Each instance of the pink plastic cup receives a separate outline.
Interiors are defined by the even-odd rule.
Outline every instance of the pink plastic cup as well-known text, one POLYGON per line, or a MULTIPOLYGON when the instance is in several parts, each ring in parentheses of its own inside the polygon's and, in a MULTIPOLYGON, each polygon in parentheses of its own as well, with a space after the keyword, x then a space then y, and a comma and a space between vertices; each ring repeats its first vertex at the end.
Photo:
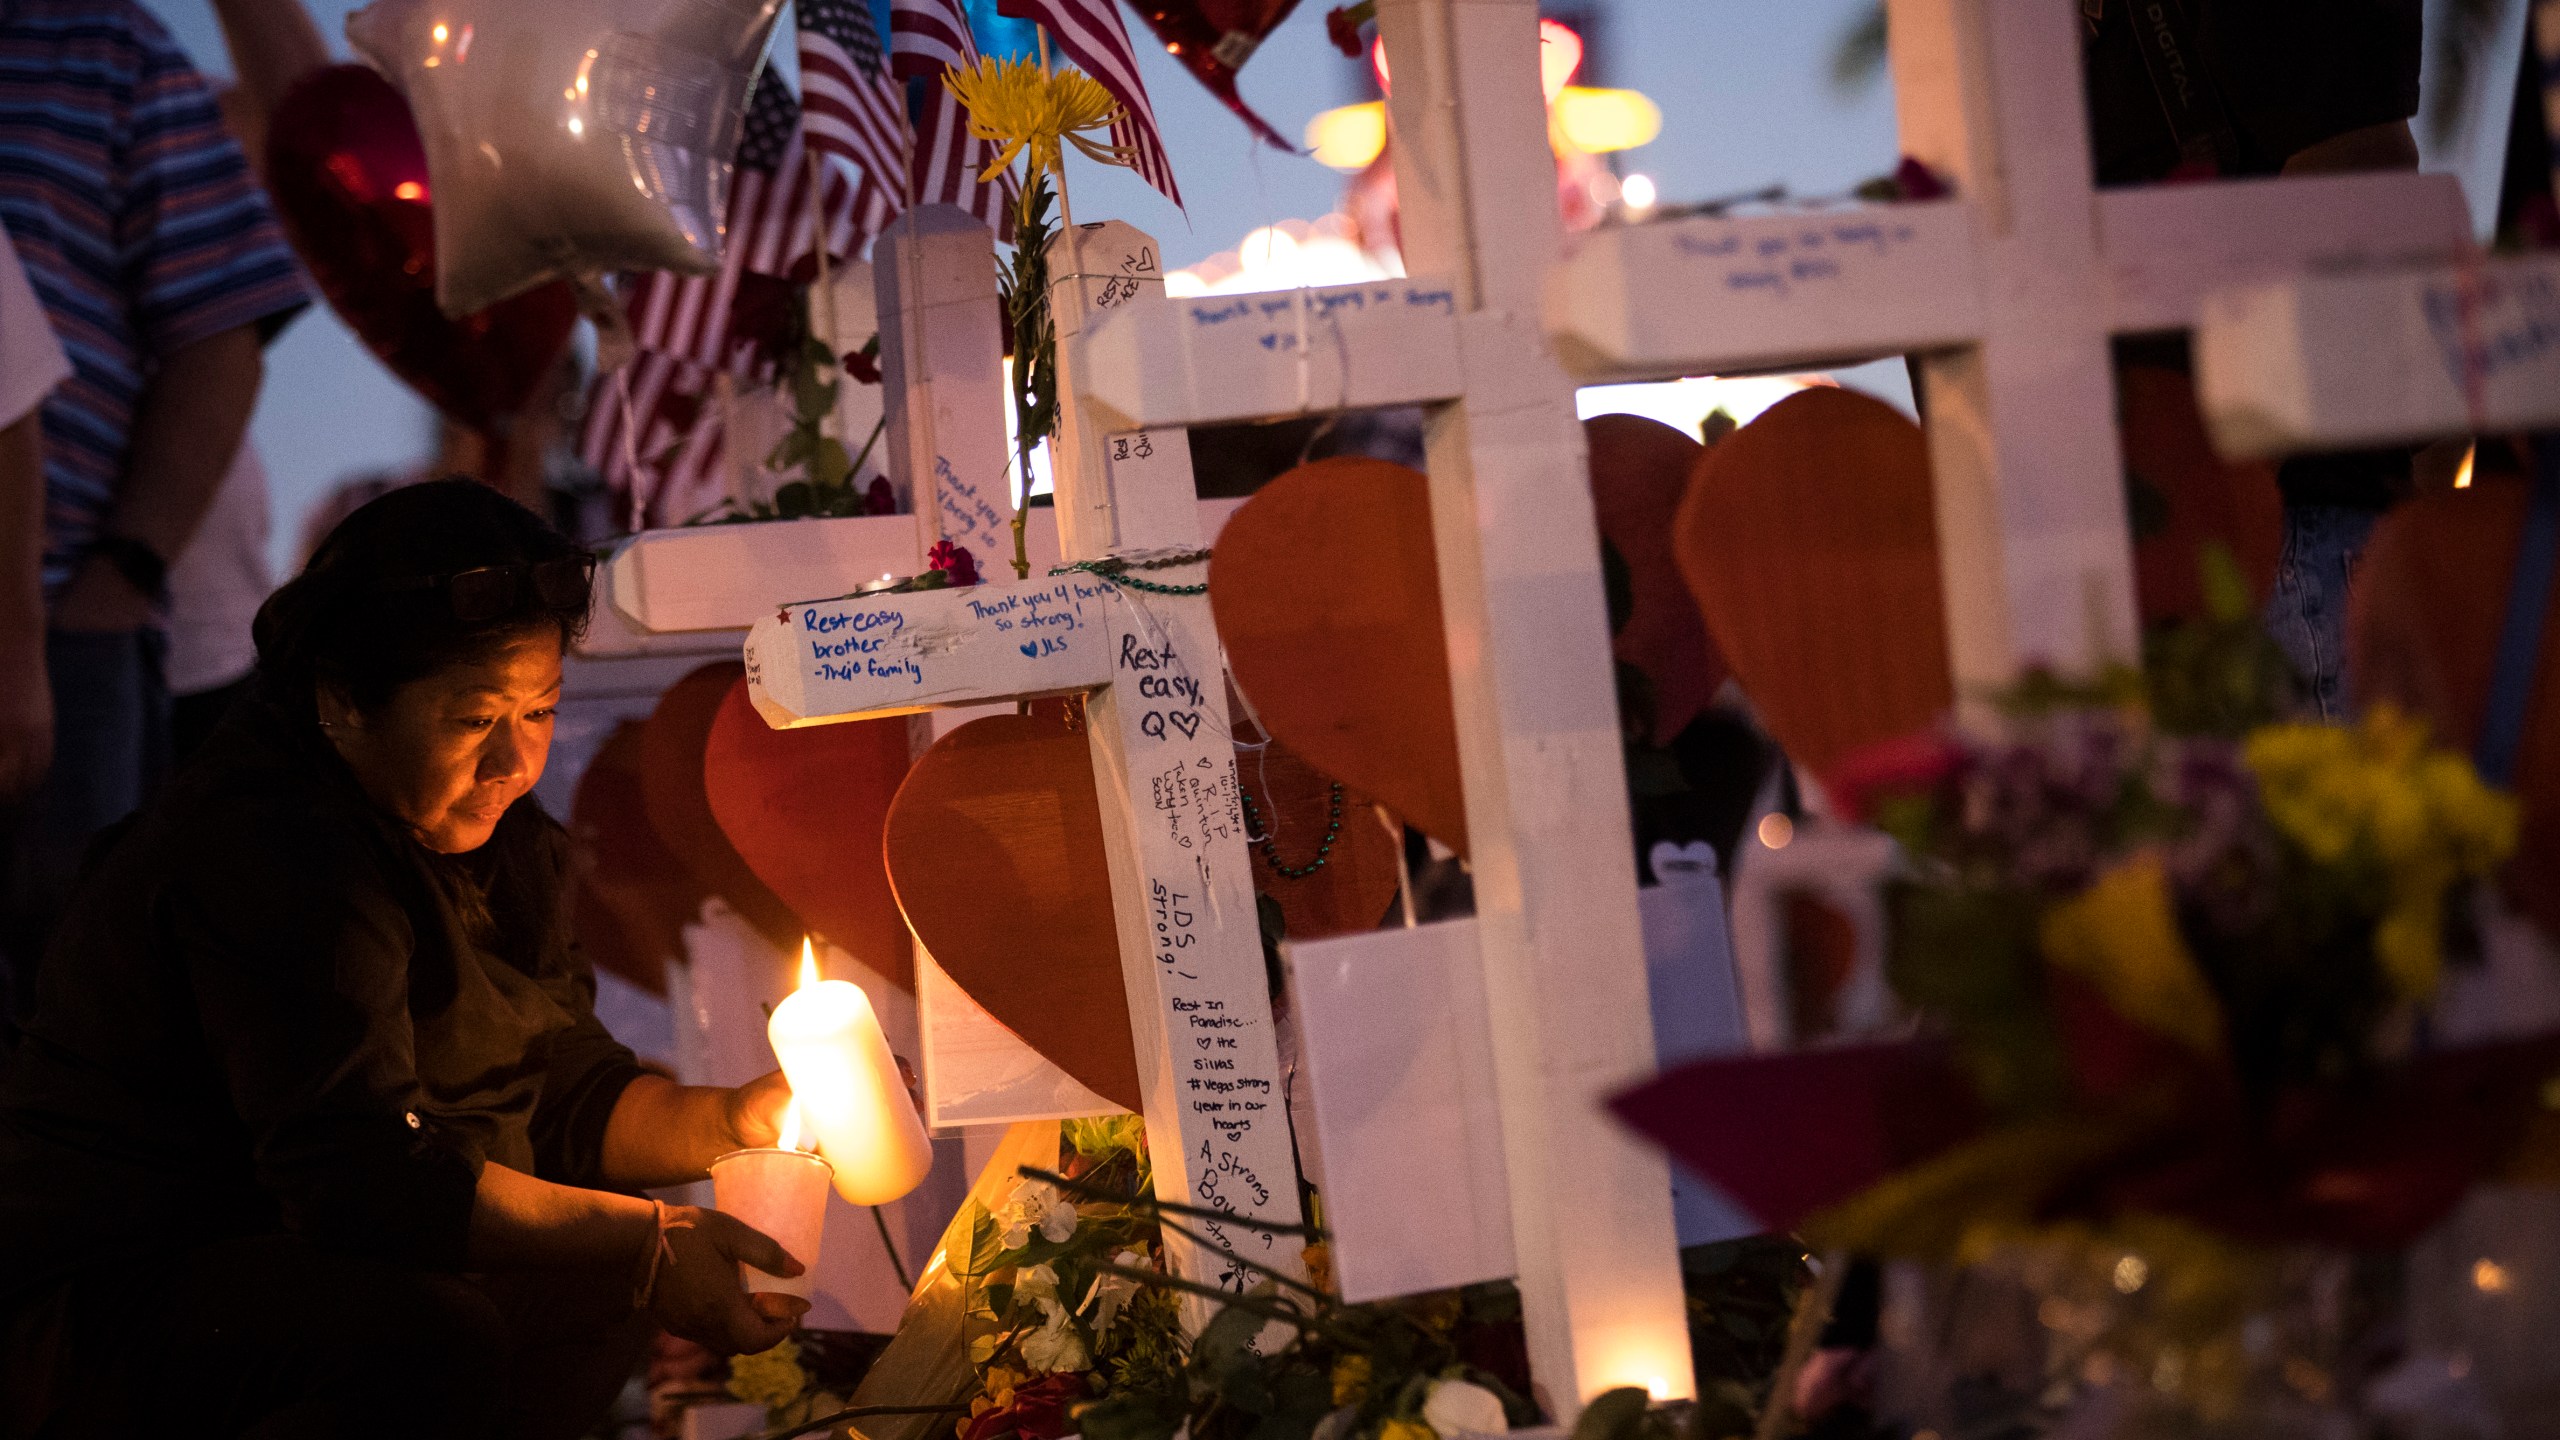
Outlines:
POLYGON ((809 1298, 819 1260, 827 1199, 832 1183, 832 1166, 813 1152, 758 1147, 729 1153, 711 1164, 716 1207, 771 1238, 805 1267, 798 1277, 778 1277, 741 1263, 742 1279, 749 1293, 770 1293, 809 1298))

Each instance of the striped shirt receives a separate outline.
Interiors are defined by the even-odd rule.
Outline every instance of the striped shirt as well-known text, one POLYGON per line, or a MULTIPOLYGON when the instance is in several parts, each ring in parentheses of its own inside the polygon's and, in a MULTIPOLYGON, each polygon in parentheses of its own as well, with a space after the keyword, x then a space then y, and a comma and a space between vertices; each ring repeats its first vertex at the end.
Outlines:
POLYGON ((0 218, 71 361, 72 374, 45 405, 46 529, 43 576, 49 596, 67 582, 101 531, 123 482, 138 400, 159 361, 187 345, 244 325, 280 326, 307 299, 299 268, 203 81, 165 30, 131 0, 0 0, 0 218))

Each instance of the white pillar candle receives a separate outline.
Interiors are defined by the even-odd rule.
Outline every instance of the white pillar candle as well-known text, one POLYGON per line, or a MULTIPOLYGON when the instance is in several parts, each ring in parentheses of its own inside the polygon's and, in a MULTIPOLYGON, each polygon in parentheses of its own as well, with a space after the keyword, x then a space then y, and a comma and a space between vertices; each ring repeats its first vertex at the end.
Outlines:
POLYGON ((878 1206, 913 1191, 931 1168, 931 1145, 867 995, 854 983, 820 979, 811 949, 804 940, 801 987, 777 1006, 767 1027, 770 1040, 817 1147, 833 1167, 835 1188, 850 1203, 878 1206))

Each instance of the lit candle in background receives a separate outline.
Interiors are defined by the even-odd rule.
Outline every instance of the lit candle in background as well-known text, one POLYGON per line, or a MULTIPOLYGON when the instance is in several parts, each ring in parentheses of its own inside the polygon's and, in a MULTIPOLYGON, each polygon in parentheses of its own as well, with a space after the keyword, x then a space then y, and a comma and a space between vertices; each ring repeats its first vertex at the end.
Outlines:
POLYGON ((918 1185, 931 1168, 931 1146, 867 995, 852 982, 821 980, 810 944, 804 940, 800 988, 776 1007, 768 1027, 769 1038, 818 1149, 833 1166, 836 1191, 852 1204, 877 1205, 900 1198, 918 1185))
POLYGON ((798 1277, 778 1277, 741 1263, 742 1281, 749 1292, 810 1297, 821 1251, 830 1167, 823 1158, 798 1149, 803 1126, 800 1103, 795 1099, 786 1107, 777 1146, 736 1151, 721 1157, 711 1167, 716 1207, 771 1238, 805 1267, 798 1277))

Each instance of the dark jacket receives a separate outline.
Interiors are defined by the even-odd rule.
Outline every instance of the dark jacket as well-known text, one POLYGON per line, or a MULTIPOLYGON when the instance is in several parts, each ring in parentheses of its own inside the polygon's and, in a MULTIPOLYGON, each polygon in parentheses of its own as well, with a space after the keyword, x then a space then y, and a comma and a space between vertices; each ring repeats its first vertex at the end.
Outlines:
POLYGON ((566 836, 529 796, 505 814, 490 843, 467 857, 436 856, 370 802, 312 725, 246 702, 148 807, 96 856, 48 955, 25 1036, 0 1079, 0 1311, 105 1253, 285 1230, 413 1268, 459 1270, 480 1167, 492 1160, 570 1185, 597 1185, 606 1120, 638 1066, 593 1015, 594 981, 564 922, 566 836))

